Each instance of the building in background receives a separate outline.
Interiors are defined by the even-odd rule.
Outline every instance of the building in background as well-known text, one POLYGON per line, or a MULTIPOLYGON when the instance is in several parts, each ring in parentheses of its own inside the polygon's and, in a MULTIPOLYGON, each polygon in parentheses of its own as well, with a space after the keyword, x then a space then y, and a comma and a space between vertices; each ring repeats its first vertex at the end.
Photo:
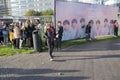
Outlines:
POLYGON ((53 11, 54 7, 54 0, 11 0, 12 14, 12 16, 24 16, 25 12, 30 11, 28 10, 42 11, 52 9, 53 11))
POLYGON ((119 7, 119 15, 120 13, 120 0, 64 0, 66 1, 70 1, 81 2, 94 4, 99 4, 104 5, 115 6, 119 7))
MULTIPOLYGON (((3 1, 11 1, 11 9, 12 7, 11 11, 12 9, 11 13, 12 11, 12 16, 24 16, 25 12, 29 11, 31 9, 37 11, 49 10, 50 9, 54 10, 54 0, 0 0, 3 1)), ((120 7, 120 0, 62 0, 65 1, 70 1, 79 2, 90 3, 94 4, 109 5, 116 6, 120 7)), ((120 13, 120 8, 119 11, 120 13)))
POLYGON ((69 1, 80 2, 89 3, 96 4, 100 4, 101 2, 101 0, 66 0, 64 1, 69 1))
POLYGON ((120 3, 120 0, 66 0, 64 1, 68 1, 81 2, 88 3, 97 4, 110 5, 116 3, 120 3))
POLYGON ((0 16, 6 16, 11 15, 11 9, 10 0, 0 0, 0 16))
POLYGON ((107 0, 107 2, 106 0, 104 4, 107 5, 115 6, 119 7, 119 13, 117 14, 120 14, 120 0, 107 0))

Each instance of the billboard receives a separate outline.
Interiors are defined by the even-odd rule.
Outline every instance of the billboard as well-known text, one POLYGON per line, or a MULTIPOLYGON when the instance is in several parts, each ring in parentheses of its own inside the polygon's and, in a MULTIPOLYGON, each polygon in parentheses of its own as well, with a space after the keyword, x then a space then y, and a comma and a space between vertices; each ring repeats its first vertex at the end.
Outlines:
POLYGON ((86 26, 90 20, 93 20, 94 23, 91 30, 91 37, 97 37, 109 35, 113 35, 113 27, 110 23, 111 20, 117 20, 117 17, 118 9, 119 8, 115 7, 100 5, 91 4, 75 2, 70 2, 58 0, 56 0, 55 11, 56 9, 56 25, 59 20, 60 22, 61 20, 64 31, 63 34, 63 39, 61 40, 68 40, 80 38, 84 38, 86 36, 85 29, 86 31, 86 26))

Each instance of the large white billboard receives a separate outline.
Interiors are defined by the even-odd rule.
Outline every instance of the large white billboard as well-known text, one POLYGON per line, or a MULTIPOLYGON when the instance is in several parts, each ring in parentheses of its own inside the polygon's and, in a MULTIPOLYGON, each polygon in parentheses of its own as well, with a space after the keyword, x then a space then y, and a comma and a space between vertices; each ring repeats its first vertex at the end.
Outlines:
POLYGON ((62 23, 62 25, 64 29, 63 35, 63 39, 61 40, 68 40, 80 38, 84 38, 86 35, 85 31, 86 27, 86 26, 90 20, 93 20, 94 24, 93 23, 92 29, 91 36, 96 37, 109 35, 113 35, 113 28, 110 23, 111 20, 116 20, 117 18, 118 9, 119 8, 115 7, 100 5, 90 4, 75 2, 70 2, 58 0, 56 0, 56 4, 55 8, 56 12, 56 25, 58 21, 61 21, 62 23))

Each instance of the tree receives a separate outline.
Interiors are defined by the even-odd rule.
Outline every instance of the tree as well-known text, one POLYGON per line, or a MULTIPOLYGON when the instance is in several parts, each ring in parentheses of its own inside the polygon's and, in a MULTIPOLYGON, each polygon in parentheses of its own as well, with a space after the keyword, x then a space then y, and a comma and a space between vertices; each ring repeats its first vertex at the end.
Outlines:
POLYGON ((24 16, 40 16, 41 14, 42 13, 34 10, 30 10, 24 14, 26 15, 24 16))
POLYGON ((42 16, 49 15, 53 15, 54 13, 55 12, 51 9, 43 11, 41 11, 41 12, 33 10, 30 10, 25 13, 25 16, 42 16))
POLYGON ((55 12, 51 9, 47 10, 41 12, 43 16, 44 15, 53 15, 54 13, 55 12))

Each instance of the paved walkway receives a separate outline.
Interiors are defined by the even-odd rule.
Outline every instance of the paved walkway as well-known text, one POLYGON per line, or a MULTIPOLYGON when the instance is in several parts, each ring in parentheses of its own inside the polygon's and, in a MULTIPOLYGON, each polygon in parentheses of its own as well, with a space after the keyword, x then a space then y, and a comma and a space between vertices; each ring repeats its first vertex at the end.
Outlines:
POLYGON ((49 57, 47 52, 32 54, 26 54, 16 55, 8 57, 1 57, 0 60, 0 80, 120 80, 120 39, 117 39, 113 40, 108 40, 104 41, 94 42, 78 45, 71 46, 62 50, 62 52, 54 52, 55 60, 56 61, 51 62, 49 61, 49 57))

